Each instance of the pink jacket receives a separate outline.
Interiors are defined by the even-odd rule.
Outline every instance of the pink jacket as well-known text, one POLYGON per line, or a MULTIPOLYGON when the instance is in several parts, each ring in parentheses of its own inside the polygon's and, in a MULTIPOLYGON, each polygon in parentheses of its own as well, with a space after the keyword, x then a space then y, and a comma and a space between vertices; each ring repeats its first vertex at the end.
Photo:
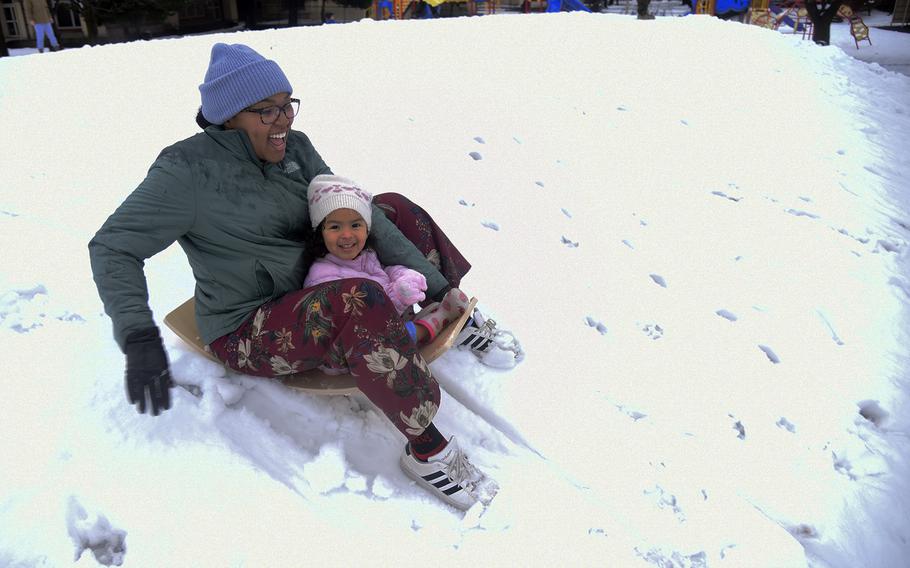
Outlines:
POLYGON ((427 287, 426 279, 422 274, 406 267, 398 265, 383 268, 375 252, 365 248, 355 259, 349 261, 341 259, 330 253, 316 260, 312 265, 304 282, 304 288, 330 281, 348 278, 367 278, 380 283, 391 300, 400 315, 407 307, 424 300, 427 287))

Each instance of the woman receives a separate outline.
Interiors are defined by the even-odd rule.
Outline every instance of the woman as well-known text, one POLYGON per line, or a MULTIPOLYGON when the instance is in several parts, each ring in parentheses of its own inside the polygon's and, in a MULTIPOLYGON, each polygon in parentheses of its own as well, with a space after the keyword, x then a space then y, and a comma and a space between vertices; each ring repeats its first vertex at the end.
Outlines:
MULTIPOLYGON (((275 378, 321 366, 349 370, 357 379, 357 386, 408 439, 400 461, 406 472, 449 504, 466 510, 489 491, 491 481, 470 464, 454 439, 446 440, 432 423, 440 401, 439 387, 382 287, 370 279, 354 278, 302 288, 312 257, 306 186, 317 175, 332 173, 304 134, 291 129, 300 104, 280 66, 244 45, 214 44, 205 80, 199 87, 202 104, 198 121, 207 126, 204 131, 163 150, 143 180, 104 224, 89 244, 93 274, 107 314, 112 318, 115 338, 126 356, 126 381, 129 402, 154 415, 170 407, 171 381, 166 354, 149 306, 143 261, 178 241, 187 255, 196 281, 196 316, 200 337, 223 363, 242 373, 275 378)), ((376 253, 384 264, 404 265, 426 276, 428 299, 440 299, 471 267, 424 211, 398 194, 383 194, 374 198, 372 230, 376 253)))

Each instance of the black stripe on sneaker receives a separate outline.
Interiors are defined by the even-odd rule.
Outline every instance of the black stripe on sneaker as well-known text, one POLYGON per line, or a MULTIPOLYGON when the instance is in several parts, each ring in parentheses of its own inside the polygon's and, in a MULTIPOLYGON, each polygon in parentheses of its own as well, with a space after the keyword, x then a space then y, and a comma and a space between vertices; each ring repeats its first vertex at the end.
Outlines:
POLYGON ((441 476, 442 476, 446 475, 442 471, 438 471, 424 476, 422 476, 425 481, 431 482, 436 479, 437 479, 441 476))
POLYGON ((433 486, 440 489, 444 487, 453 483, 450 479, 446 477, 446 478, 436 482, 437 483, 432 483, 433 486))
POLYGON ((458 485, 454 485, 454 486, 448 489, 443 491, 443 493, 449 496, 453 495, 455 493, 462 490, 462 488, 458 485))

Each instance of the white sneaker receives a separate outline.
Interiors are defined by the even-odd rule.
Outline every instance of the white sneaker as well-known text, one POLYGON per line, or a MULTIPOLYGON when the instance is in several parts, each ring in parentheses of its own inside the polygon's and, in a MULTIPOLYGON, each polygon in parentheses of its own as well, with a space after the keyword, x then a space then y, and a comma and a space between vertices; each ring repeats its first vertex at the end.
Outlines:
POLYGON ((511 355, 510 365, 503 365, 506 369, 523 360, 524 353, 519 342, 511 331, 498 328, 495 320, 486 318, 476 307, 474 312, 463 329, 454 341, 454 345, 462 349, 467 349, 474 353, 482 362, 486 363, 486 356, 498 348, 498 350, 511 355))
POLYGON ((479 501, 488 505, 499 488, 493 480, 489 479, 473 465, 462 451, 453 436, 442 451, 431 457, 425 462, 417 459, 411 455, 410 445, 406 444, 400 459, 401 468, 419 484, 445 502, 461 510, 467 510, 479 501))

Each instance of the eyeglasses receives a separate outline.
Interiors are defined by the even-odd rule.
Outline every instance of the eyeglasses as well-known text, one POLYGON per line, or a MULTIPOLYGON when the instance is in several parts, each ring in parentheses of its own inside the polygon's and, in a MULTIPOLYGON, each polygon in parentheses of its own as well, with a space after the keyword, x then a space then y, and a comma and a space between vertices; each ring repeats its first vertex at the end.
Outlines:
POLYGON ((259 109, 246 108, 242 111, 259 114, 262 123, 266 125, 270 125, 276 122, 282 111, 288 119, 292 119, 298 114, 300 102, 300 99, 291 98, 288 103, 282 106, 275 105, 259 109))

